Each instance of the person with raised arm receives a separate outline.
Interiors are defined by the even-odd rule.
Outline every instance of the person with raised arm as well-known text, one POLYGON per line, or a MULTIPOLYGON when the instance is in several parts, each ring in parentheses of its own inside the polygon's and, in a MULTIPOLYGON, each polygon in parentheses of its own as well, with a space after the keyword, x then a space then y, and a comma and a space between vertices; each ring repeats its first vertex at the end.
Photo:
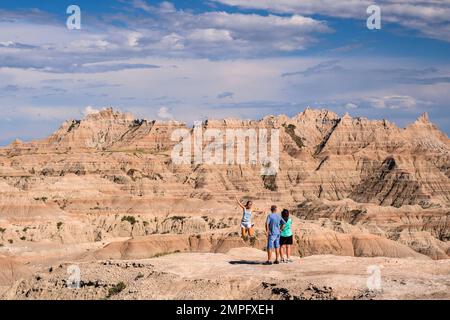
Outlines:
POLYGON ((245 205, 239 200, 237 196, 235 196, 235 199, 238 205, 242 208, 243 212, 243 214, 241 222, 241 234, 243 239, 246 240, 250 235, 250 237, 254 237, 254 225, 252 222, 252 208, 253 202, 249 200, 245 204, 245 205))

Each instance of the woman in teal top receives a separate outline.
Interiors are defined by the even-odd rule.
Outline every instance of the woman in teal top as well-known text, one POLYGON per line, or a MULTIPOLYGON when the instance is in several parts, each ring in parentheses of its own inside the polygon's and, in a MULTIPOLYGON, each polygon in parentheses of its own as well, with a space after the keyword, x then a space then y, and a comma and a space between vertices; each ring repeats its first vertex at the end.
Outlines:
POLYGON ((281 262, 287 263, 292 262, 294 262, 290 259, 291 253, 291 247, 293 243, 293 235, 291 227, 292 223, 292 219, 289 216, 289 212, 287 209, 283 209, 282 213, 281 214, 283 219, 285 223, 283 230, 282 230, 280 235, 281 255, 281 262), (284 258, 284 253, 285 255, 286 258, 284 258))

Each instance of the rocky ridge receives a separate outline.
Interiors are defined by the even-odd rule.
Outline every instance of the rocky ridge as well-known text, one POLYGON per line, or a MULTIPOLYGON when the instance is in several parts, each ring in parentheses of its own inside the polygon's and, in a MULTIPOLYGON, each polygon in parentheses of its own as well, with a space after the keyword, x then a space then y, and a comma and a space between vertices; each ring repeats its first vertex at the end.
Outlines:
MULTIPOLYGON (((29 263, 33 271, 54 262, 68 259, 96 261, 100 259, 146 259, 163 254, 179 252, 209 252, 224 253, 233 248, 243 247, 264 248, 264 214, 258 214, 255 219, 258 237, 250 243, 243 241, 238 234, 241 213, 233 201, 235 195, 253 200, 256 207, 265 211, 271 203, 292 209, 296 234, 295 254, 302 257, 327 254, 356 257, 379 257, 445 260, 450 257, 450 140, 424 114, 414 123, 403 129, 386 120, 372 120, 338 115, 330 111, 308 109, 291 118, 284 115, 266 117, 258 121, 236 119, 208 120, 202 123, 202 129, 244 129, 255 128, 280 129, 280 164, 277 176, 260 176, 260 166, 244 165, 173 164, 171 153, 175 142, 170 137, 175 129, 194 130, 180 122, 136 119, 131 115, 108 108, 79 120, 68 120, 46 140, 27 142, 16 141, 0 150, 0 254, 7 259, 15 259, 12 267, 29 263)), ((17 280, 6 274, 0 275, 3 282, 11 285, 17 280)), ((19 274, 28 275, 23 268, 19 274)))

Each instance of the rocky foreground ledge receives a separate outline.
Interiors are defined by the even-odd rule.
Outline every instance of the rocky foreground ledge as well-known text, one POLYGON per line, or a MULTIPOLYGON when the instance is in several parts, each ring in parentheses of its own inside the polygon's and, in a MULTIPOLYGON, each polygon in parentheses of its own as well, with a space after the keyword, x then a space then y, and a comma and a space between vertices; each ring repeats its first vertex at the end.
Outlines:
POLYGON ((2 299, 263 299, 301 300, 368 299, 450 299, 450 264, 444 260, 437 261, 408 258, 360 258, 328 255, 312 256, 304 258, 294 257, 294 263, 266 266, 261 264, 265 258, 265 252, 250 248, 235 248, 226 253, 176 253, 151 259, 122 261, 116 260, 107 260, 78 262, 82 275, 81 289, 67 289, 67 268, 71 263, 63 263, 38 272, 24 280, 18 280, 9 288, 3 287, 2 299), (381 269, 381 290, 369 290, 367 284, 368 279, 371 275, 367 271, 374 266, 381 269))

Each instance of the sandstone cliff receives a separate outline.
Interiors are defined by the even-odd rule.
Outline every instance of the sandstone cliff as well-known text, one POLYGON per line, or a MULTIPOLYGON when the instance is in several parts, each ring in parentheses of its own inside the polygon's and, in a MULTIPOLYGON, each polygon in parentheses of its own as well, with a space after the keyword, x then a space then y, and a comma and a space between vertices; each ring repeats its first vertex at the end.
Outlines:
MULTIPOLYGON (((239 231, 240 212, 232 199, 236 195, 250 197, 258 208, 265 210, 273 203, 290 209, 300 219, 297 242, 299 255, 326 254, 361 256, 421 257, 425 255, 435 259, 449 259, 450 217, 450 140, 424 115, 404 129, 388 121, 353 118, 347 114, 341 117, 331 111, 308 109, 291 118, 284 115, 266 117, 258 121, 233 119, 203 121, 202 129, 239 129, 260 128, 280 130, 280 161, 278 174, 271 176, 260 176, 260 166, 252 164, 173 164, 171 152, 176 142, 171 140, 172 132, 177 129, 194 130, 184 124, 176 121, 165 122, 141 119, 108 108, 79 120, 69 120, 47 139, 30 142, 17 141, 0 150, 0 251, 30 257, 36 252, 48 253, 53 244, 58 251, 65 246, 94 244, 96 248, 118 239, 120 244, 111 244, 101 252, 111 252, 115 258, 128 257, 121 248, 125 240, 137 248, 143 248, 145 257, 178 250, 223 252, 217 246, 221 240, 224 248, 250 245, 229 234, 239 231), (178 237, 168 248, 141 240, 128 240, 137 237, 156 237, 162 233, 178 237), (201 245, 192 243, 198 235, 203 241, 201 245)), ((258 229, 262 231, 264 220, 262 216, 256 219, 258 229)))

